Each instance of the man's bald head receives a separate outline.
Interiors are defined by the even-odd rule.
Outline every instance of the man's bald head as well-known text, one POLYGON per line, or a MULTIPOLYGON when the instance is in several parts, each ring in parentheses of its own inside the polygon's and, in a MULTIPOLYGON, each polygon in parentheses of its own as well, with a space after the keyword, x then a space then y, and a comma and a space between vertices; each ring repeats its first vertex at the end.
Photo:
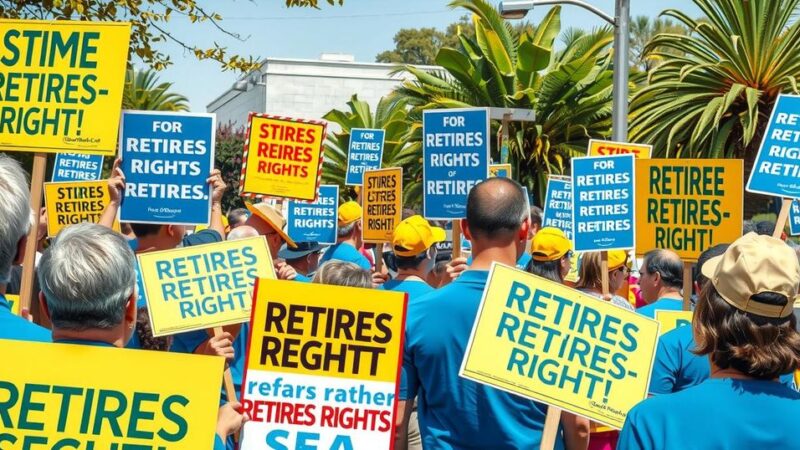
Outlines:
POLYGON ((523 224, 528 218, 529 210, 528 202, 520 185, 513 180, 507 178, 495 177, 479 183, 472 188, 468 195, 466 220, 468 225, 471 237, 478 240, 483 239, 491 241, 513 239, 523 224))

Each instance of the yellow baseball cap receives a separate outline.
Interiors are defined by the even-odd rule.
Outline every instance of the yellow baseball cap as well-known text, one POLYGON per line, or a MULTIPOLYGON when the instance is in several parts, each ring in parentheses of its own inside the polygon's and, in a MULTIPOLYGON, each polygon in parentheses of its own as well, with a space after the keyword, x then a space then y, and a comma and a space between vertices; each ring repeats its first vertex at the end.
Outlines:
POLYGON ((252 214, 265 222, 281 236, 281 237, 290 247, 295 248, 297 247, 296 243, 282 230, 286 224, 286 220, 279 210, 263 202, 254 205, 245 201, 245 205, 252 214))
POLYGON ((362 218, 362 208, 357 202, 353 201, 349 201, 339 206, 338 211, 338 227, 346 226, 362 218))
POLYGON ((620 268, 628 262, 628 253, 623 250, 613 250, 607 252, 608 256, 608 268, 609 272, 620 268))
POLYGON ((433 245, 446 240, 446 234, 444 229, 431 226, 428 221, 419 215, 414 215, 404 220, 397 225, 393 232, 391 241, 394 253, 398 256, 405 257, 409 257, 418 255, 424 252, 433 245))
POLYGON ((531 245, 531 252, 533 260, 540 262, 553 261, 559 259, 568 253, 572 248, 571 242, 566 236, 562 230, 554 227, 544 227, 538 231, 532 240, 531 245))

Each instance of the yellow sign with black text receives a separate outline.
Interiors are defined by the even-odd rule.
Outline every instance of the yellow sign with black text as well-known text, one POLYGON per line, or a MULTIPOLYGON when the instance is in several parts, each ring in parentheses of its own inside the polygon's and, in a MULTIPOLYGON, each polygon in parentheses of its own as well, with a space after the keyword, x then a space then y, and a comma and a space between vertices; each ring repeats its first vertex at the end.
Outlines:
MULTIPOLYGON (((80 182, 68 182, 44 183, 44 190, 47 219, 47 235, 54 238, 64 228, 70 225, 82 223, 98 223, 104 210, 110 202, 110 197, 106 181, 84 181, 80 182)), ((119 223, 115 220, 113 227, 115 231, 119 231, 119 223)))
POLYGON ((395 228, 402 219, 402 168, 387 168, 367 171, 363 172, 363 209, 362 232, 364 243, 378 243, 389 242, 395 228))

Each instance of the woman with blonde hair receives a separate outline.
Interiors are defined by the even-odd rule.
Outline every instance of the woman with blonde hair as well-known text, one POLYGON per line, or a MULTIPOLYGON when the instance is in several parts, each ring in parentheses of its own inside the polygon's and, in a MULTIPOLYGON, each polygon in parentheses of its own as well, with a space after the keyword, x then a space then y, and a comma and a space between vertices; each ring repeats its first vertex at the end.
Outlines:
POLYGON ((575 287, 580 291, 601 299, 606 300, 615 305, 630 310, 634 309, 627 300, 613 293, 618 291, 624 284, 630 271, 627 251, 615 250, 608 253, 608 296, 603 295, 602 283, 601 252, 586 252, 581 255, 579 273, 579 279, 575 287))

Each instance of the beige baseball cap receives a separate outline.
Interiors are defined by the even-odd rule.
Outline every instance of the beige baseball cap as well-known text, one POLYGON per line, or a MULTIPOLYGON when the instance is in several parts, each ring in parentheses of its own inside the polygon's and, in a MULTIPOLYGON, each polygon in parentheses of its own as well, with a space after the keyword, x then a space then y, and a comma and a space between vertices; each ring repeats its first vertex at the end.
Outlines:
POLYGON ((297 248, 296 244, 283 229, 286 225, 286 220, 278 209, 265 203, 252 204, 247 202, 245 202, 246 207, 251 213, 267 223, 270 227, 274 229, 288 245, 290 248, 297 248))
POLYGON ((763 317, 780 318, 786 317, 793 313, 794 302, 800 286, 800 263, 794 250, 782 240, 752 232, 734 241, 722 255, 710 259, 702 266, 702 272, 712 283, 722 298, 737 309, 763 317), (766 292, 779 294, 788 298, 787 304, 783 306, 763 303, 751 299, 752 296, 766 292))

